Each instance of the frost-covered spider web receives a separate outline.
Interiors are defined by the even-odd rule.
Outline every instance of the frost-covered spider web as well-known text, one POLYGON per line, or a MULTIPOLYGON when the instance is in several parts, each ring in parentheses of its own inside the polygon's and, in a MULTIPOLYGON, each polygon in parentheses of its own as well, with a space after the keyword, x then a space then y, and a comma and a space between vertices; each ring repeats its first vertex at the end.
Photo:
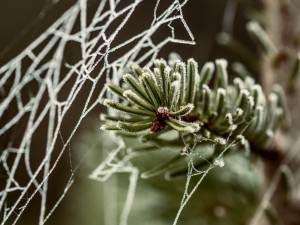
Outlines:
MULTIPOLYGON (((149 66, 157 56, 162 47, 171 42, 181 44, 194 44, 194 38, 185 21, 181 10, 188 1, 174 1, 161 11, 159 0, 150 9, 153 13, 148 27, 131 35, 124 40, 118 40, 120 33, 126 33, 126 26, 143 2, 142 0, 129 1, 111 0, 102 0, 97 3, 93 2, 93 10, 89 10, 90 1, 80 0, 61 16, 43 33, 18 55, 0 68, 0 88, 1 98, 0 109, 1 187, 0 198, 1 224, 15 224, 22 221, 22 214, 30 209, 30 205, 33 199, 39 198, 40 204, 38 223, 43 225, 53 213, 68 191, 74 180, 74 170, 71 163, 69 170, 70 177, 55 204, 49 206, 48 190, 51 188, 49 180, 64 155, 71 154, 72 150, 71 141, 84 118, 99 105, 99 101, 106 91, 99 79, 108 78, 116 82, 120 79, 123 69, 128 62, 133 61, 149 66), (186 29, 188 40, 177 39, 175 30, 171 24, 176 20, 181 22, 186 29), (153 37, 162 26, 170 30, 170 36, 160 36, 153 42, 153 37), (64 129, 69 123, 73 124, 70 132, 63 133, 64 129)), ((125 225, 133 197, 138 171, 125 160, 118 164, 114 163, 117 151, 125 146, 119 141, 120 146, 95 170, 91 177, 100 180, 105 180, 115 172, 126 172, 132 174, 126 203, 120 221, 125 225)))
MULTIPOLYGON (((178 209, 174 217, 173 225, 178 224, 181 215, 185 207, 197 190, 204 179, 212 169, 219 167, 223 167, 225 164, 223 157, 231 148, 244 146, 244 148, 249 150, 249 144, 242 134, 243 131, 231 142, 232 133, 226 139, 222 138, 206 138, 194 134, 198 141, 191 146, 185 143, 184 144, 187 148, 186 152, 181 152, 181 157, 186 159, 186 172, 173 176, 176 180, 176 176, 185 177, 185 184, 184 191, 182 194, 181 202, 178 202, 178 209), (221 151, 214 156, 213 160, 210 160, 208 155, 212 152, 216 145, 221 145, 223 146, 221 151), (198 160, 203 161, 203 167, 198 169, 195 163, 198 160), (201 147, 197 149, 197 144, 205 143, 201 147), (206 144, 208 140, 211 144, 206 144)), ((161 146, 155 142, 149 141, 147 143, 155 148, 148 148, 144 146, 140 147, 140 143, 136 142, 132 140, 128 143, 122 138, 112 132, 107 134, 106 138, 115 141, 118 145, 98 167, 90 176, 93 179, 101 181, 107 181, 113 175, 120 173, 129 173, 130 175, 128 192, 121 217, 120 224, 127 224, 128 216, 133 203, 136 188, 140 171, 132 164, 131 160, 139 157, 142 155, 148 155, 151 149, 162 154, 167 154, 169 157, 173 155, 178 155, 181 147, 177 148, 161 146), (124 150, 128 153, 124 156, 120 154, 118 154, 124 150)), ((155 167, 160 166, 160 160, 152 156, 152 157, 144 156, 156 162, 152 163, 155 167)), ((163 169, 159 173, 163 171, 173 170, 176 165, 169 167, 165 165, 163 169)), ((152 164, 147 159, 145 163, 152 164)), ((184 142, 184 138, 180 139, 184 142)), ((109 197, 110 201, 113 198, 109 197)))

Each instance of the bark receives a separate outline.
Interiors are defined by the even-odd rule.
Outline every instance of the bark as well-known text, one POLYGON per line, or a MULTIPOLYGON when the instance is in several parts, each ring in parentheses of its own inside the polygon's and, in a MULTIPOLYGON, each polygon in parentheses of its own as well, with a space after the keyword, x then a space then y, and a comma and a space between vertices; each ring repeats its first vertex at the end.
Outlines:
POLYGON ((267 94, 270 91, 273 84, 277 83, 281 85, 286 92, 287 102, 291 117, 291 124, 285 129, 276 134, 274 145, 270 151, 277 153, 271 157, 263 157, 265 163, 266 187, 269 187, 274 181, 274 176, 280 171, 280 167, 284 164, 291 169, 295 183, 294 190, 291 195, 287 197, 286 192, 282 186, 282 177, 279 179, 277 187, 272 197, 271 202, 278 215, 281 224, 290 225, 300 224, 300 207, 299 192, 297 196, 296 190, 300 187, 299 183, 300 145, 296 146, 297 141, 300 137, 300 82, 294 83, 295 87, 294 92, 287 88, 288 83, 295 59, 300 49, 300 0, 262 0, 264 5, 263 14, 265 17, 265 28, 268 34, 271 38, 276 46, 278 51, 276 55, 263 55, 261 59, 261 81, 267 94))

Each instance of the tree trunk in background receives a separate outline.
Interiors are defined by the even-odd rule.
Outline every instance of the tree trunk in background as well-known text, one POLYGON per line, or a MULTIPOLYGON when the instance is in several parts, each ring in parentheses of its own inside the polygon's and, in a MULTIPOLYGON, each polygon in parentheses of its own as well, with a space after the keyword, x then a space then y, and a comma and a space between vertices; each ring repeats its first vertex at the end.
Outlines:
POLYGON ((293 92, 287 90, 287 86, 294 63, 298 53, 300 52, 300 0, 262 0, 264 4, 263 14, 265 17, 265 28, 278 50, 277 56, 263 55, 261 59, 261 81, 266 92, 269 93, 273 84, 278 83, 285 89, 288 106, 291 116, 292 123, 287 129, 276 135, 274 146, 277 153, 275 158, 265 159, 265 168, 267 188, 274 182, 274 176, 278 175, 280 166, 286 164, 292 171, 296 189, 295 187, 292 197, 287 198, 282 187, 282 177, 278 180, 278 184, 271 201, 274 208, 277 212, 280 220, 279 224, 290 225, 300 224, 300 205, 299 196, 300 198, 299 184, 300 146, 299 142, 300 136, 300 85, 299 78, 293 92), (289 160, 286 155, 290 156, 289 160))

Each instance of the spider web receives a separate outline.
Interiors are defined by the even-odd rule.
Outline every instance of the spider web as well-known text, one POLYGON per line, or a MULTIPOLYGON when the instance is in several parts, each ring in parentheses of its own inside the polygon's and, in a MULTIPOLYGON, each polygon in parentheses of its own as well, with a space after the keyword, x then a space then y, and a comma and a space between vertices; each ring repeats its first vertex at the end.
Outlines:
MULTIPOLYGON (((128 1, 125 4, 119 0, 101 0, 93 12, 88 12, 88 0, 80 0, 71 7, 42 34, 18 55, 0 68, 0 85, 1 101, 0 105, 1 169, 1 176, 5 178, 5 184, 1 186, 0 198, 1 224, 15 224, 20 221, 24 211, 28 209, 34 197, 39 196, 40 204, 39 224, 44 224, 49 218, 63 199, 74 181, 75 169, 70 162, 70 176, 61 195, 52 207, 48 208, 48 191, 50 187, 49 179, 65 154, 71 155, 72 150, 70 143, 83 119, 97 107, 106 90, 101 85, 100 78, 109 78, 115 82, 119 81, 124 67, 130 60, 150 66, 162 47, 171 42, 183 44, 194 44, 194 38, 185 21, 181 10, 188 0, 181 2, 174 0, 163 12, 157 13, 161 2, 158 0, 153 10, 153 20, 148 28, 124 40, 119 43, 115 41, 120 33, 134 14, 139 4, 142 4, 142 0, 128 1), (186 30, 190 40, 176 39, 172 22, 176 20, 180 21, 186 30), (156 43, 152 39, 153 35, 157 33, 160 27, 166 27, 171 30, 170 36, 162 37, 156 43), (64 60, 70 45, 76 45, 81 57, 72 57, 71 62, 64 60), (74 112, 81 112, 68 135, 62 132, 74 112), (33 143, 42 138, 37 152, 33 152, 33 143), (79 98, 81 102, 79 110, 73 106, 79 98), (87 95, 82 94, 87 85, 89 90, 87 95)), ((138 170, 131 165, 128 159, 118 160, 116 155, 124 146, 122 140, 114 137, 114 141, 120 146, 91 174, 91 178, 103 181, 107 180, 112 174, 120 172, 131 173, 130 181, 126 203, 119 224, 126 224, 127 219, 133 199, 138 175, 138 170)))
MULTIPOLYGON (((180 216, 185 207, 204 179, 211 170, 217 167, 223 167, 225 163, 223 159, 224 154, 232 148, 246 141, 242 135, 243 131, 237 140, 230 141, 232 134, 229 134, 227 139, 220 138, 215 139, 199 137, 197 135, 198 142, 189 147, 185 144, 188 148, 186 152, 181 154, 187 158, 187 170, 184 191, 177 213, 174 217, 173 225, 178 224, 180 216), (211 162, 206 158, 205 153, 213 151, 215 145, 221 142, 224 146, 223 150, 219 154, 215 156, 214 160, 211 162), (195 159, 205 160, 206 166, 202 169, 197 169, 195 166, 195 159), (206 141, 211 141, 211 144, 201 147, 201 151, 196 150, 196 145, 206 141), (197 182, 192 182, 192 178, 196 178, 197 182)), ((103 182, 108 180, 113 175, 120 173, 129 173, 130 175, 128 192, 119 224, 126 224, 133 201, 139 175, 139 170, 131 163, 131 159, 147 153, 141 152, 131 152, 125 156, 117 156, 121 151, 129 148, 121 137, 115 136, 115 133, 112 132, 105 138, 113 140, 117 143, 118 147, 113 150, 108 156, 93 172, 90 176, 90 178, 103 182)), ((157 144, 150 141, 150 144, 156 147, 157 149, 165 152, 168 151, 178 154, 178 149, 162 147, 157 144)), ((111 194, 109 198, 111 199, 111 194)))

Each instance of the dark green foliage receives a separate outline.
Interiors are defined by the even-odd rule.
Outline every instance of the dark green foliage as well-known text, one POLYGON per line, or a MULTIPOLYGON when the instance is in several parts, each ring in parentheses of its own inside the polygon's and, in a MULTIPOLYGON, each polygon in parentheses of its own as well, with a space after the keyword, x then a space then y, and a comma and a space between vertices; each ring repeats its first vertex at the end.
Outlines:
MULTIPOLYGON (((216 60, 216 69, 213 90, 208 86, 215 70, 215 65, 211 62, 204 64, 200 73, 196 62, 192 59, 188 60, 187 64, 178 60, 166 61, 161 59, 154 62, 155 66, 153 70, 147 67, 141 68, 135 64, 131 64, 131 72, 123 76, 127 85, 125 90, 109 82, 106 87, 125 101, 121 103, 106 99, 103 104, 118 111, 113 115, 103 115, 101 119, 106 120, 117 121, 113 125, 108 123, 101 127, 105 130, 119 130, 118 135, 124 135, 123 131, 128 132, 134 137, 142 136, 144 141, 155 142, 156 146, 171 147, 175 141, 180 149, 173 158, 144 173, 142 177, 150 177, 165 171, 166 176, 171 179, 187 172, 186 164, 179 163, 187 153, 201 151, 196 149, 207 148, 211 149, 204 159, 194 161, 195 168, 199 169, 213 163, 217 166, 220 159, 234 149, 245 149, 249 154, 251 145, 263 149, 271 144, 275 132, 282 120, 285 113, 282 94, 276 89, 266 98, 260 85, 256 84, 251 77, 235 78, 232 85, 228 83, 227 62, 224 58, 216 60), (175 134, 170 132, 176 130, 175 134), (167 133, 168 139, 164 134, 167 133)), ((145 145, 146 149, 150 147, 145 145)))

